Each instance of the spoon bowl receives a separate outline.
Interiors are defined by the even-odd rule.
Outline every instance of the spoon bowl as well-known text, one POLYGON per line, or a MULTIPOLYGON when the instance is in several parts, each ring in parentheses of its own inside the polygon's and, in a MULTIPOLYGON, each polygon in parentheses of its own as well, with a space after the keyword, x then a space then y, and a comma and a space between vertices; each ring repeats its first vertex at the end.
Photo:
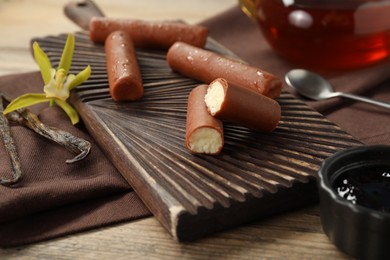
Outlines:
POLYGON ((319 75, 313 72, 301 69, 295 69, 290 71, 286 74, 285 79, 288 85, 296 90, 300 94, 308 98, 315 100, 320 100, 325 99, 331 97, 334 91, 333 88, 329 82, 319 75))
POLYGON ((315 73, 307 70, 301 69, 295 69, 288 72, 285 76, 285 80, 288 85, 296 90, 301 95, 314 100, 322 100, 331 98, 336 97, 343 97, 365 102, 390 109, 390 104, 359 96, 351 94, 340 92, 335 92, 332 86, 326 79, 315 73))

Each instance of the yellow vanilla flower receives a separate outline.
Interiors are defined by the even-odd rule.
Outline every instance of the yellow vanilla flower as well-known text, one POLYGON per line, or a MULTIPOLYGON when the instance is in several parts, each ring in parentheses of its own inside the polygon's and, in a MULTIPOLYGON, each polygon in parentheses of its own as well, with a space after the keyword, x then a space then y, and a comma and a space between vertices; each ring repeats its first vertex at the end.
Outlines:
POLYGON ((82 71, 76 75, 72 74, 68 74, 71 65, 74 49, 75 40, 73 35, 69 33, 61 58, 60 63, 57 70, 53 68, 48 57, 40 47, 38 43, 34 41, 33 45, 34 57, 40 69, 45 86, 44 87, 44 93, 27 93, 17 98, 10 103, 3 112, 4 115, 15 110, 28 106, 44 102, 50 102, 50 106, 55 104, 61 107, 67 114, 73 124, 79 123, 79 116, 72 106, 66 102, 72 89, 79 85, 88 79, 91 73, 91 69, 89 65, 82 71))
POLYGON ((75 77, 72 73, 68 76, 66 76, 66 74, 64 70, 60 68, 57 72, 54 68, 50 70, 51 78, 49 82, 49 83, 44 86, 44 92, 46 93, 46 97, 51 98, 58 98, 62 100, 66 100, 69 96, 70 93, 69 86, 71 82, 75 77))

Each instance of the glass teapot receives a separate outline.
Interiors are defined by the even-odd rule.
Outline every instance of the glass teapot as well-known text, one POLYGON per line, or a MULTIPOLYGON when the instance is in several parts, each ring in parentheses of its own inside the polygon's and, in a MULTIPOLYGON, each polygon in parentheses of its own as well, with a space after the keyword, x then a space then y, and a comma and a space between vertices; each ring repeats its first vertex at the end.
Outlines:
POLYGON ((265 38, 277 53, 295 63, 317 68, 334 69, 350 69, 362 67, 377 63, 389 57, 390 53, 390 0, 267 0, 240 0, 241 9, 252 19, 257 22, 265 38))

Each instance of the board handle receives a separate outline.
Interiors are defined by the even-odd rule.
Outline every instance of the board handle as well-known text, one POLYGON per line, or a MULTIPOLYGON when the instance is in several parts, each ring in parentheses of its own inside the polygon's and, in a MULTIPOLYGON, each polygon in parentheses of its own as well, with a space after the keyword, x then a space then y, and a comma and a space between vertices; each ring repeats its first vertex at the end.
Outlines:
POLYGON ((95 16, 102 17, 106 16, 104 14, 96 4, 91 0, 82 0, 84 1, 71 2, 65 5, 64 10, 65 15, 76 24, 85 30, 89 30, 89 23, 91 18, 95 16))

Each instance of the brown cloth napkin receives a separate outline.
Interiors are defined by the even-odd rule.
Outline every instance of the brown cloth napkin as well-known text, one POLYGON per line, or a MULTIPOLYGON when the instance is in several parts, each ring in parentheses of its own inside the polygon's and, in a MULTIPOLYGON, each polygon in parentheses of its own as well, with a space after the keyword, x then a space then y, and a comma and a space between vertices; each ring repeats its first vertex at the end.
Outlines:
MULTIPOLYGON (((245 61, 255 66, 271 72, 284 80, 284 75, 290 70, 301 66, 297 64, 290 63, 277 55, 266 42, 257 25, 253 22, 236 6, 222 13, 201 23, 210 29, 210 36, 214 38, 220 43, 231 50, 245 61)), ((348 100, 339 98, 335 98, 327 101, 309 101, 305 100, 307 104, 326 116, 333 122, 352 135, 356 138, 367 144, 390 144, 390 111, 360 102, 352 102, 348 100)), ((332 72, 316 71, 328 79, 337 91, 341 91, 358 94, 384 101, 390 103, 390 60, 377 65, 367 68, 352 71, 332 72)), ((285 85, 286 90, 291 91, 291 89, 285 85)))
MULTIPOLYGON (((73 158, 74 154, 55 143, 40 136, 27 128, 20 125, 12 125, 11 129, 21 160, 24 176, 14 189, 0 185, 0 247, 13 246, 45 240, 106 225, 145 217, 151 215, 147 209, 132 189, 119 173, 105 157, 97 145, 87 133, 82 124, 76 127, 72 125, 64 112, 57 107, 49 107, 48 103, 29 107, 36 113, 39 113, 40 119, 46 124, 71 133, 92 143, 91 152, 87 158, 82 161, 67 165, 64 160, 73 158)), ((30 92, 41 93, 43 89, 43 83, 39 72, 29 73, 0 77, 0 90, 12 99, 23 93, 30 92)), ((11 170, 8 156, 1 140, 0 149, 0 176, 9 178, 11 170)))

